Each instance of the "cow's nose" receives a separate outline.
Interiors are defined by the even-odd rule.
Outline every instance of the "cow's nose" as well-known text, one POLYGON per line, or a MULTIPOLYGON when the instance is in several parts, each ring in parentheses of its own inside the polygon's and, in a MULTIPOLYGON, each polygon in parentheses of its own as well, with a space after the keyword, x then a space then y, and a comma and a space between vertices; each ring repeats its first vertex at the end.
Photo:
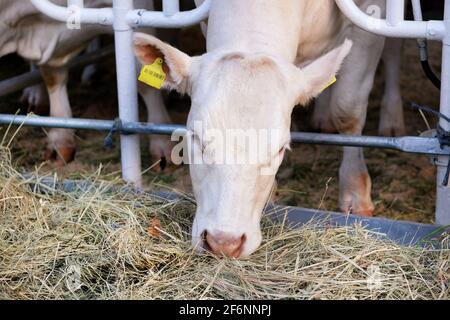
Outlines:
POLYGON ((246 238, 245 234, 239 237, 234 236, 226 233, 221 232, 213 234, 213 233, 205 231, 205 238, 208 251, 209 250, 213 253, 219 255, 224 255, 228 257, 237 258, 241 255, 242 251, 246 238))

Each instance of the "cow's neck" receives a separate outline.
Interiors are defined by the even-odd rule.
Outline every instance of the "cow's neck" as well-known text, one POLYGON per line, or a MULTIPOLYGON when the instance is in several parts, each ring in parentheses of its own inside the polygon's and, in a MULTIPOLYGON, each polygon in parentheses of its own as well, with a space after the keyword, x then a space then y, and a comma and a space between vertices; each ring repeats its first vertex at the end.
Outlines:
POLYGON ((217 51, 229 51, 266 53, 271 55, 280 56, 290 61, 294 61, 296 56, 300 25, 298 17, 301 12, 302 1, 294 0, 285 0, 281 1, 277 0, 228 0, 224 1, 213 1, 208 24, 208 33, 207 46, 208 52, 217 51))
POLYGON ((343 42, 347 33, 342 31, 348 26, 348 20, 344 19, 338 8, 333 0, 305 0, 305 6, 301 21, 300 34, 296 60, 296 64, 300 66, 307 64, 343 42))
POLYGON ((225 1, 213 1, 208 24, 208 37, 207 46, 208 52, 217 51, 258 52, 280 57, 292 62, 300 64, 316 58, 335 45, 331 41, 341 27, 342 22, 336 8, 333 0, 306 0, 302 1, 296 0, 227 0, 225 1))

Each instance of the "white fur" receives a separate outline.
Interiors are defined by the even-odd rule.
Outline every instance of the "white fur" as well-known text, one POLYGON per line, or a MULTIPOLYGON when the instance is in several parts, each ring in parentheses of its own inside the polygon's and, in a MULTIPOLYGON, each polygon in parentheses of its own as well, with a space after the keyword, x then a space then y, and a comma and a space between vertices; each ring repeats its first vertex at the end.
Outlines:
POLYGON ((386 79, 385 84, 385 88, 381 106, 380 115, 379 134, 386 136, 402 136, 406 134, 403 111, 403 103, 401 94, 400 83, 401 59, 403 40, 401 39, 386 39, 386 43, 382 58, 384 63, 384 70, 386 79))

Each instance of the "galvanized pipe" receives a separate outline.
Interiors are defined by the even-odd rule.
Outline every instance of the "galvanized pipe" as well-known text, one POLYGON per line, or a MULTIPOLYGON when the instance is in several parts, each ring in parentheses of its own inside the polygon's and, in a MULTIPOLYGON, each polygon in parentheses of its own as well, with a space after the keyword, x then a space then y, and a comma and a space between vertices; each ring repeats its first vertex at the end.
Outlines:
MULTIPOLYGON (((0 96, 4 96, 21 90, 25 88, 39 83, 43 81, 40 71, 37 69, 24 74, 11 78, 4 80, 0 82, 0 96)), ((68 68, 77 68, 86 66, 91 64, 101 59, 105 58, 114 54, 114 46, 108 46, 96 52, 91 53, 80 56, 74 59, 69 63, 68 68)))
MULTIPOLYGON (((33 116, 9 115, 0 114, 0 124, 7 125, 20 125, 34 127, 54 128, 73 129, 103 131, 111 131, 116 122, 112 120, 98 120, 90 119, 70 118, 48 117, 33 116)), ((176 130, 186 131, 185 127, 180 125, 159 125, 137 122, 123 122, 122 128, 126 133, 135 134, 148 134, 171 135, 176 130)))
MULTIPOLYGON (((299 132, 291 132, 291 139, 293 143, 313 144, 343 146, 380 148, 396 150, 408 153, 431 155, 450 155, 450 148, 441 148, 439 141, 435 138, 415 137, 402 137, 396 138, 364 136, 357 136, 330 134, 323 134, 299 132)), ((35 127, 39 127, 92 130, 101 131, 111 131, 116 121, 108 120, 76 119, 49 117, 5 115, 0 114, 0 124, 6 124, 21 125, 35 127)), ((186 127, 178 125, 154 124, 135 122, 122 122, 122 129, 125 133, 136 134, 147 134, 170 135, 176 130, 179 136, 186 132, 186 127)))
POLYGON ((415 137, 388 137, 366 136, 359 136, 332 134, 302 133, 304 132, 292 132, 291 137, 293 142, 308 144, 333 145, 338 146, 389 149, 396 150, 407 153, 430 155, 442 154, 446 155, 450 154, 450 148, 441 148, 439 141, 435 138, 415 137))

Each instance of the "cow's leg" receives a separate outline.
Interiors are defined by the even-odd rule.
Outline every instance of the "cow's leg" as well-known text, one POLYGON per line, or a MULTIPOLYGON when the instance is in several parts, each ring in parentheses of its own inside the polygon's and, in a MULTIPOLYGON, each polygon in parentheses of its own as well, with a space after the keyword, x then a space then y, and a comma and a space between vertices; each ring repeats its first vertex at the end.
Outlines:
MULTIPOLYGON (((48 91, 50 102, 50 116, 55 117, 72 118, 72 113, 68 97, 67 89, 68 69, 64 67, 53 68, 55 67, 42 66, 41 69, 42 75, 48 91)), ((74 131, 72 130, 55 128, 50 130, 48 134, 48 142, 46 155, 46 159, 51 160, 49 159, 55 160, 56 166, 61 166, 72 161, 75 155, 75 146, 74 131)))
POLYGON ((311 127, 321 132, 328 133, 333 133, 337 131, 331 119, 330 109, 331 89, 329 88, 322 93, 315 101, 311 123, 311 127))
MULTIPOLYGON (((20 101, 28 106, 28 112, 33 112, 39 115, 48 115, 49 111, 49 101, 48 94, 46 90, 45 85, 41 83, 24 89, 20 101)), ((35 70, 38 68, 33 64, 31 64, 31 71, 35 70)))
MULTIPOLYGON (((94 63, 85 67, 82 74, 81 79, 82 84, 86 86, 90 86, 92 82, 92 80, 97 71, 97 65, 94 63)), ((90 42, 90 43, 86 50, 86 53, 93 53, 101 49, 101 42, 99 37, 98 37, 94 39, 90 42)))
MULTIPOLYGON (((143 99, 147 109, 148 119, 148 123, 163 124, 168 124, 172 123, 169 115, 165 107, 161 92, 158 91, 142 83, 139 83, 138 87, 140 95, 143 99)), ((167 164, 171 162, 171 151, 172 143, 170 137, 158 135, 149 136, 149 148, 152 161, 157 161, 161 160, 160 168, 163 169, 167 164)))
POLYGON ((386 39, 385 47, 382 58, 384 63, 385 75, 385 84, 384 95, 382 101, 380 113, 379 134, 385 136, 402 136, 406 134, 403 111, 403 105, 400 86, 401 56, 403 43, 403 39, 386 39))
MULTIPOLYGON (((369 34, 358 29, 353 31, 352 38, 354 45, 340 72, 338 81, 332 88, 330 108, 333 123, 340 133, 352 135, 361 135, 365 124, 369 95, 373 85, 375 72, 381 56, 384 44, 384 38, 369 34)), ((364 158, 362 148, 345 147, 342 162, 339 173, 340 197, 340 210, 366 216, 372 215, 374 208, 371 198, 371 181, 364 158)))

